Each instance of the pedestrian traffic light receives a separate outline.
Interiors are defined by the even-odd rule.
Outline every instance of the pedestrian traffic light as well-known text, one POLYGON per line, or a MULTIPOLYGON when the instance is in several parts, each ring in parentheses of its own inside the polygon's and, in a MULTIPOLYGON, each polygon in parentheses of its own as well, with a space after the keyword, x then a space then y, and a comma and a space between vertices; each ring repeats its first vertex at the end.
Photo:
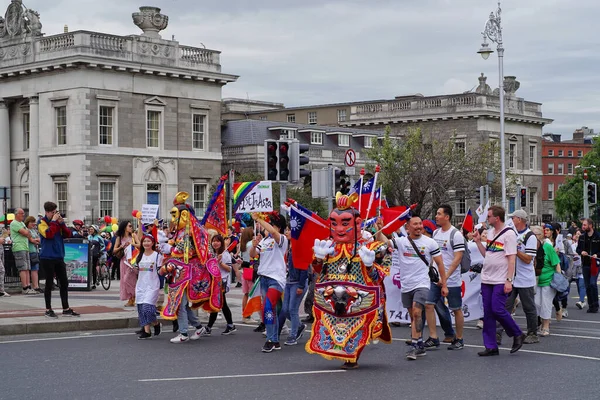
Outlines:
POLYGON ((279 151, 279 176, 278 181, 290 181, 290 154, 289 156, 290 143, 286 141, 278 141, 279 151))
POLYGON ((594 205, 597 203, 597 187, 595 183, 589 182, 587 184, 587 192, 588 204, 589 206, 594 205))
POLYGON ((521 187, 520 190, 520 207, 526 207, 527 205, 527 188, 525 187, 521 187))
POLYGON ((304 143, 305 144, 300 144, 297 140, 291 141, 290 154, 290 181, 295 183, 299 182, 300 178, 308 177, 311 175, 311 171, 308 169, 300 168, 301 166, 309 163, 309 157, 301 155, 302 154, 309 151, 309 145, 304 143))

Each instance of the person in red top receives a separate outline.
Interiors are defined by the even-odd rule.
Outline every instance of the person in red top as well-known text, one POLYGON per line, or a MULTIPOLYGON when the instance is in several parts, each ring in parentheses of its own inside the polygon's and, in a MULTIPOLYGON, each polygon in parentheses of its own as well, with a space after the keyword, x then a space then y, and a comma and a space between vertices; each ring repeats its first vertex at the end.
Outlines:
POLYGON ((65 252, 63 239, 72 237, 70 229, 66 226, 62 216, 57 209, 57 205, 51 201, 44 204, 45 216, 41 218, 38 228, 41 238, 40 265, 44 273, 46 280, 44 295, 45 299, 46 311, 45 316, 49 318, 58 318, 51 306, 51 297, 53 286, 53 278, 55 273, 60 286, 60 295, 63 309, 62 316, 80 316, 69 307, 68 298, 68 282, 65 261, 64 263, 65 252))

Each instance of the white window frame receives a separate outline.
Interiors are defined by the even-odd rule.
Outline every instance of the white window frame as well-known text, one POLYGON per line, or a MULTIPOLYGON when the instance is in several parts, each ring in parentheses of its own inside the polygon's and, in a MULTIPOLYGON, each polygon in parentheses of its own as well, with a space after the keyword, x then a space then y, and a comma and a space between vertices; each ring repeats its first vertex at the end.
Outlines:
POLYGON ((307 112, 307 120, 309 125, 316 125, 318 120, 317 112, 315 111, 311 111, 307 112))
POLYGON ((567 155, 568 153, 568 157, 573 157, 573 150, 568 150, 567 155))
POLYGON ((518 168, 517 167, 517 143, 515 142, 509 142, 509 168, 514 169, 518 168))
POLYGON ((195 151, 205 152, 208 151, 208 128, 209 118, 208 113, 204 112, 193 111, 191 116, 192 136, 192 150, 195 151), (203 134, 202 143, 202 147, 200 148, 195 147, 194 142, 194 135, 199 133, 195 131, 195 117, 200 117, 204 118, 203 125, 203 129, 202 136, 203 134))
POLYGON ((208 183, 204 182, 193 182, 192 191, 192 204, 194 208, 196 215, 204 215, 209 200, 208 197, 208 183), (204 199, 197 199, 195 190, 197 186, 204 186, 204 199), (204 202, 204 208, 198 206, 197 203, 201 203, 199 202, 204 202))
POLYGON ((296 123, 296 115, 294 114, 288 114, 286 115, 287 119, 287 122, 290 123, 296 123))
POLYGON ((577 153, 577 157, 581 157, 583 156, 583 152, 582 150, 578 150, 577 153))
POLYGON ((558 157, 563 157, 564 155, 564 151, 562 150, 558 150, 558 157))
POLYGON ((554 200, 554 183, 548 183, 548 200, 550 201, 554 200))
POLYGON ((118 179, 111 179, 101 178, 98 183, 98 193, 99 217, 104 217, 105 215, 109 215, 118 218, 118 179), (112 211, 103 214, 103 209, 102 202, 107 202, 110 200, 102 200, 102 184, 109 184, 113 185, 113 189, 112 194, 113 197, 112 202, 112 211))
POLYGON ((554 151, 553 149, 549 149, 548 152, 548 156, 552 157, 553 155, 554 157, 554 151))
POLYGON ((164 106, 160 106, 146 105, 145 110, 145 143, 147 149, 153 149, 162 150, 164 141, 164 119, 165 110, 164 106), (148 117, 149 112, 159 112, 159 123, 158 130, 159 128, 158 137, 158 147, 148 146, 148 134, 149 128, 148 124, 149 120, 148 117))
POLYGON ((98 145, 105 147, 116 147, 118 142, 117 143, 118 131, 118 103, 115 101, 98 100, 98 105, 98 145), (102 144, 100 139, 101 117, 101 111, 100 113, 101 107, 112 108, 112 124, 111 128, 112 130, 112 143, 108 144, 102 144))
POLYGON ((466 140, 464 139, 458 139, 460 140, 455 140, 454 145, 455 148, 461 149, 464 154, 466 154, 466 140))
POLYGON ((54 186, 54 198, 56 199, 56 203, 58 207, 58 211, 68 216, 69 201, 68 190, 68 180, 62 179, 58 179, 53 182, 54 186), (66 199, 64 200, 59 199, 59 185, 63 185, 63 184, 67 186, 65 191, 66 195, 66 199), (60 204, 64 202, 64 207, 60 204))
POLYGON ((364 148, 373 148, 373 141, 374 137, 370 136, 365 136, 364 139, 364 148))
POLYGON ((280 140, 289 140, 296 139, 296 130, 292 129, 281 129, 280 132, 280 140))
POLYGON ((341 147, 350 147, 350 139, 351 135, 347 134, 338 134, 338 146, 341 147))
POLYGON ((59 146, 66 146, 68 143, 68 118, 67 107, 66 103, 64 104, 55 104, 53 109, 54 113, 54 126, 56 145, 59 146), (61 110, 64 109, 64 125, 59 125, 59 110, 61 110), (59 136, 60 135, 59 130, 60 128, 64 128, 64 143, 60 143, 59 136))
POLYGON ((554 167, 554 163, 549 163, 548 165, 547 174, 552 175, 555 173, 554 167))
POLYGON ((456 215, 465 215, 467 211, 467 206, 466 197, 465 195, 461 193, 457 193, 456 208, 456 215))
POLYGON ((561 163, 557 165, 557 174, 560 175, 564 175, 564 165, 565 164, 561 163))
POLYGON ((24 141, 23 145, 24 151, 25 151, 29 150, 30 146, 30 125, 31 127, 30 118, 30 112, 25 112, 22 114, 23 118, 23 122, 22 126, 23 132, 23 137, 24 141))
POLYGON ((323 145, 323 137, 325 135, 321 132, 316 132, 312 131, 311 133, 310 144, 315 145, 323 145))
POLYGON ((337 112, 337 116, 338 122, 345 122, 347 117, 347 113, 346 109, 338 109, 337 112))
POLYGON ((528 201, 530 215, 536 215, 537 213, 537 201, 536 203, 537 196, 537 192, 532 190, 530 191, 529 192, 529 197, 528 201))
POLYGON ((567 174, 569 175, 573 175, 573 165, 574 164, 570 163, 568 164, 567 165, 567 174))
POLYGON ((531 170, 535 170, 536 168, 537 148, 537 146, 535 145, 529 145, 529 169, 531 170))

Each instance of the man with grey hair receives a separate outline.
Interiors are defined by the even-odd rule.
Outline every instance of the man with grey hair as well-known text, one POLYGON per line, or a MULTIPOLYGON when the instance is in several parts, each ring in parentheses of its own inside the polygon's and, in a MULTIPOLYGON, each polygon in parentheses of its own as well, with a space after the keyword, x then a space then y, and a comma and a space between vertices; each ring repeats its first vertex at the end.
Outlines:
MULTIPOLYGON (((512 312, 517 296, 519 297, 526 317, 527 325, 527 335, 522 343, 529 344, 538 343, 539 339, 537 335, 537 311, 534 299, 535 294, 536 278, 534 264, 538 246, 538 241, 535 234, 528 228, 528 213, 524 210, 517 210, 510 215, 517 235, 517 243, 516 268, 512 291, 508 296, 506 303, 506 307, 507 311, 512 312)), ((501 342, 503 328, 499 328, 497 332, 497 342, 501 342)))
POLYGON ((30 272, 31 268, 29 254, 29 241, 32 236, 31 233, 24 224, 25 214, 24 210, 20 208, 15 210, 15 218, 10 225, 10 232, 12 243, 12 250, 16 267, 19 272, 23 294, 39 294, 36 290, 32 289, 30 279, 30 272))

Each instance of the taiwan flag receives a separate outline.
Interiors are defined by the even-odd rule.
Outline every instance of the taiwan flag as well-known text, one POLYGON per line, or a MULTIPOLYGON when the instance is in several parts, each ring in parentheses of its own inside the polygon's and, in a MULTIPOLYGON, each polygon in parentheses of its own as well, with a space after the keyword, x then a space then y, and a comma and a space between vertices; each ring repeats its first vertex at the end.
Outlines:
POLYGON ((315 239, 324 240, 330 237, 329 223, 311 211, 297 204, 290 208, 290 222, 292 249, 292 256, 294 267, 301 270, 306 270, 313 261, 313 248, 315 239))
MULTIPOLYGON (((366 182, 363 186, 362 191, 362 195, 360 195, 360 214, 362 219, 368 219, 367 214, 367 210, 371 196, 375 188, 374 189, 375 177, 366 182)), ((372 205, 372 209, 377 207, 372 205)), ((374 210, 371 210, 370 214, 374 210)), ((375 201, 372 202, 375 203, 375 201)))
POLYGON ((397 207, 387 208, 382 210, 382 217, 384 225, 382 232, 387 235, 389 235, 399 229, 411 218, 411 214, 410 209, 404 206, 399 206, 397 207))

